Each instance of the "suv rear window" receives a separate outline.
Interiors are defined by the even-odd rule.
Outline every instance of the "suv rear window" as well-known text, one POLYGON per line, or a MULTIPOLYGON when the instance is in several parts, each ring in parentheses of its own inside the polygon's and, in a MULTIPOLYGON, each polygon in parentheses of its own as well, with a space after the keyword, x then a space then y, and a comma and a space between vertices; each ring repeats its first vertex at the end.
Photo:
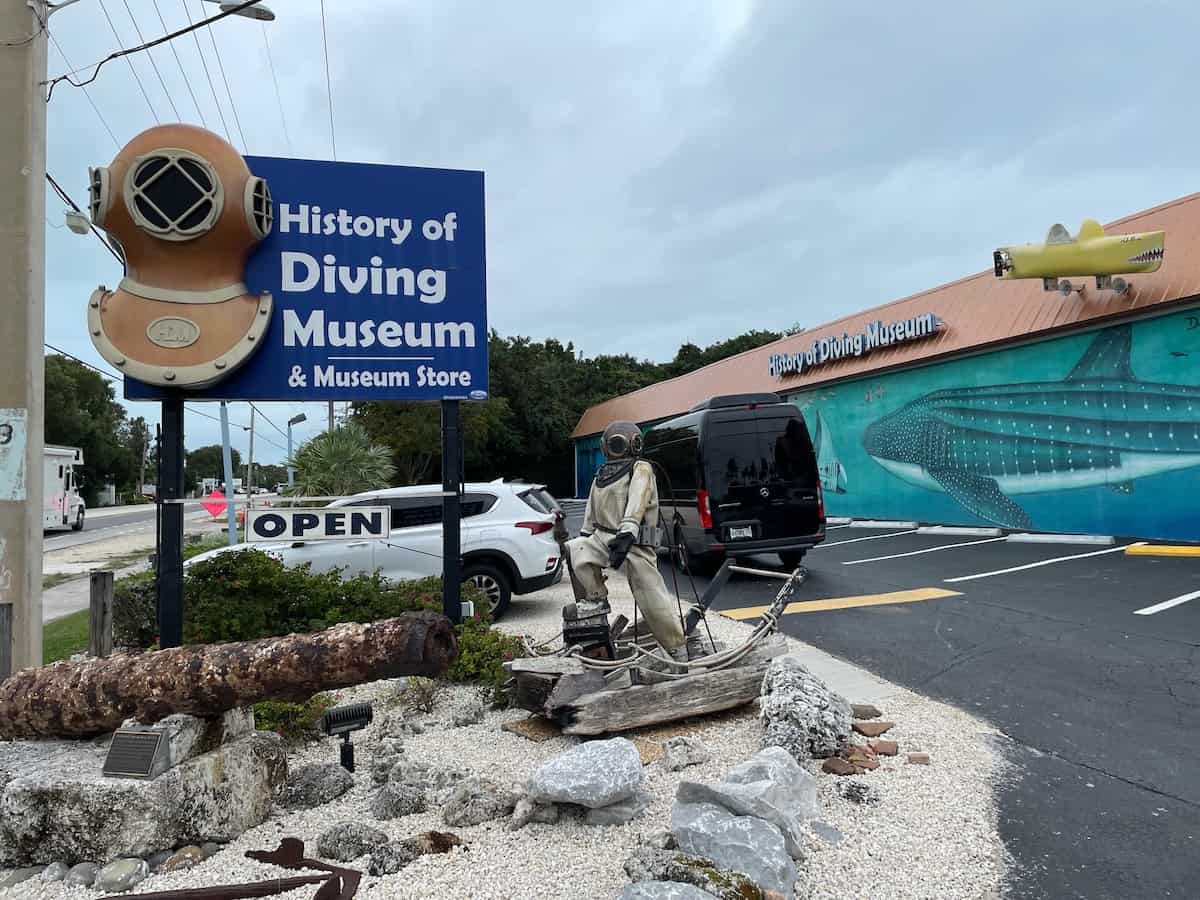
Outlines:
POLYGON ((752 417, 712 422, 708 427, 705 439, 705 454, 709 486, 715 495, 723 496, 729 488, 754 486, 773 481, 799 482, 812 487, 816 477, 813 448, 804 421, 799 415, 786 416, 752 417))
POLYGON ((548 514, 557 513, 561 509, 552 495, 544 489, 537 488, 522 492, 518 496, 525 504, 539 513, 548 514))

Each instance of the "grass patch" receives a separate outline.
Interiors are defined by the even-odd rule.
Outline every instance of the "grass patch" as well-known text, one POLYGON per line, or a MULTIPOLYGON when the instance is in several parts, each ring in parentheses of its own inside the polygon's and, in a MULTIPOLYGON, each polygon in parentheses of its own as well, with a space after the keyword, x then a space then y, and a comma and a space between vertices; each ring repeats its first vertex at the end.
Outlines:
POLYGON ((45 664, 69 658, 72 654, 84 651, 88 648, 90 616, 90 610, 82 610, 44 625, 43 632, 43 660, 45 664))

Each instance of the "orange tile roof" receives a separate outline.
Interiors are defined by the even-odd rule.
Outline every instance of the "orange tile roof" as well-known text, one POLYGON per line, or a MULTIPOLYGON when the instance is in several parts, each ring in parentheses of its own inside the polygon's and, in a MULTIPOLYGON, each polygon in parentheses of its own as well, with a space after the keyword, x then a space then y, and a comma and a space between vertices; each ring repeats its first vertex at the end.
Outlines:
POLYGON ((584 412, 571 437, 581 437, 601 432, 608 423, 619 418, 644 423, 680 414, 712 395, 762 391, 786 392, 1006 342, 1017 337, 1043 336, 1091 321, 1120 316, 1200 295, 1200 192, 1121 219, 1105 227, 1108 233, 1166 230, 1166 253, 1162 267, 1155 273, 1128 276, 1132 289, 1124 296, 1096 291, 1092 279, 1083 293, 1067 296, 1044 291, 1040 280, 1001 281, 990 270, 861 312, 708 365, 701 369, 595 405, 584 412), (862 356, 831 360, 803 374, 776 379, 768 373, 768 359, 774 354, 802 352, 823 337, 862 332, 870 322, 906 319, 929 312, 937 315, 945 322, 935 335, 909 343, 878 348, 862 356))

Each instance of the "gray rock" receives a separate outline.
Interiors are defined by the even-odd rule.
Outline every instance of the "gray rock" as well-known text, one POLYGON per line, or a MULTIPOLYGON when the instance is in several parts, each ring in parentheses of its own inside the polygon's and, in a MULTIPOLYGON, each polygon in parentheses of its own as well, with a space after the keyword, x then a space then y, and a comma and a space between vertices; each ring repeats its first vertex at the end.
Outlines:
POLYGON ((425 728, 421 723, 414 721, 405 721, 399 726, 402 733, 415 734, 413 735, 422 734, 425 732, 425 728))
POLYGON ((641 837, 641 844, 654 849, 669 850, 675 849, 677 846, 674 835, 668 830, 662 829, 641 837))
POLYGON ((646 790, 640 789, 633 796, 617 803, 604 807, 588 809, 584 819, 585 824, 597 826, 623 825, 640 815, 648 808, 652 801, 652 796, 646 790))
POLYGON ((47 754, 24 775, 9 782, 0 798, 0 866, 75 859, 112 859, 116 857, 147 856, 198 835, 227 842, 265 821, 272 809, 276 792, 287 777, 286 755, 280 736, 257 731, 178 765, 152 781, 103 778, 100 773, 103 755, 88 742, 13 742, 7 747, 48 744, 37 751, 47 754))
POLYGON ((477 724, 483 721, 485 712, 483 704, 478 699, 470 699, 461 703, 453 710, 452 717, 453 726, 460 727, 477 724))
POLYGON ((112 862, 102 868, 97 875, 93 886, 95 890, 111 893, 123 892, 129 890, 146 879, 149 875, 149 866, 145 860, 138 858, 124 858, 112 862))
POLYGON ((840 780, 835 784, 839 794, 846 799, 854 803, 875 806, 881 801, 881 796, 876 788, 857 779, 845 778, 840 780))
POLYGON ((309 809, 330 802, 350 790, 354 783, 354 776, 340 765, 335 763, 317 763, 300 766, 290 773, 279 804, 290 809, 309 809))
POLYGON ((57 861, 47 866, 42 872, 40 876, 41 880, 48 883, 55 882, 61 882, 70 870, 70 868, 65 862, 57 861))
POLYGON ((401 762, 401 754, 382 747, 373 757, 371 765, 371 775, 374 783, 381 784, 388 782, 390 772, 401 762))
POLYGON ((681 803, 713 803, 738 816, 753 816, 768 821, 779 828, 786 841, 789 854, 796 860, 803 857, 803 824, 819 815, 815 778, 798 764, 787 751, 779 747, 768 747, 730 771, 717 785, 706 785, 683 781, 677 787, 676 800, 681 803))
POLYGON ((401 758, 389 773, 388 781, 415 786, 425 792, 435 804, 444 804, 448 799, 454 787, 472 774, 464 768, 436 767, 427 763, 401 758))
POLYGON ((125 727, 148 728, 165 733, 169 766, 176 766, 188 760, 209 752, 224 744, 253 733, 255 726, 253 707, 247 707, 228 711, 216 717, 203 718, 187 714, 172 714, 149 726, 141 725, 134 720, 128 720, 125 727))
POLYGON ((619 896, 618 900, 714 900, 714 895, 691 885, 675 882, 639 882, 627 885, 619 896))
POLYGON ((201 845, 201 848, 205 859, 210 858, 222 850, 222 846, 214 842, 207 842, 201 845))
POLYGON ((540 767, 529 780, 528 792, 532 800, 573 803, 592 808, 608 806, 630 798, 642 784, 644 776, 641 758, 634 744, 624 737, 583 743, 549 760, 540 767))
POLYGON ((376 752, 380 755, 398 755, 404 753, 404 743, 402 738, 394 737, 389 737, 380 741, 379 750, 376 752))
POLYGON ((423 812, 428 808, 428 800, 425 792, 421 787, 401 782, 390 781, 380 787, 371 804, 371 815, 380 820, 388 820, 423 812))
POLYGON ((559 819, 559 808, 555 804, 545 803, 534 801, 527 796, 522 796, 518 801, 513 811, 508 828, 512 832, 518 830, 531 822, 546 824, 556 824, 559 819))
POLYGON ((725 871, 717 867, 712 861, 676 852, 643 846, 636 849, 624 863, 624 869, 632 882, 678 882, 696 887, 722 900, 762 900, 764 893, 751 879, 742 873, 725 871))
POLYGON ((320 857, 343 862, 350 862, 364 855, 377 846, 388 843, 388 836, 383 832, 358 822, 342 822, 320 835, 317 842, 317 852, 320 857))
POLYGON ((782 834, 775 825, 755 817, 734 815, 724 808, 708 803, 693 804, 676 802, 672 811, 672 828, 681 852, 713 861, 718 867, 747 875, 762 889, 778 891, 786 898, 792 898, 797 871, 782 834))
POLYGON ((195 845, 189 845, 178 850, 162 863, 161 869, 162 873, 168 873, 190 869, 207 858, 202 848, 195 845))
POLYGON ((405 840, 390 843, 382 844, 371 849, 367 869, 369 874, 376 877, 395 874, 421 855, 411 842, 405 840))
POLYGON ((64 884, 73 886, 92 887, 100 870, 99 865, 89 862, 81 862, 72 867, 64 878, 64 884))
POLYGON ((835 846, 839 844, 843 839, 843 834, 837 829, 821 821, 813 821, 808 825, 817 836, 830 845, 835 846))
POLYGON ((171 850, 161 850, 151 854, 147 859, 148 864, 152 873, 157 871, 173 854, 171 850))
POLYGON ((697 738, 681 735, 670 738, 663 743, 664 759, 664 764, 669 771, 679 771, 689 766, 702 764, 711 758, 711 752, 707 746, 697 738))
POLYGON ((452 826, 476 825, 507 816, 513 811, 521 796, 515 791, 504 787, 489 779, 470 777, 461 782, 453 790, 442 811, 443 822, 452 826))
POLYGON ((765 723, 763 746, 781 746, 799 761, 832 756, 848 741, 851 731, 851 710, 848 702, 830 689, 793 657, 784 656, 773 659, 763 680, 760 697, 760 715, 765 723))
POLYGON ((0 879, 0 889, 11 887, 20 884, 33 878, 41 874, 44 870, 45 866, 34 866, 16 869, 0 879))

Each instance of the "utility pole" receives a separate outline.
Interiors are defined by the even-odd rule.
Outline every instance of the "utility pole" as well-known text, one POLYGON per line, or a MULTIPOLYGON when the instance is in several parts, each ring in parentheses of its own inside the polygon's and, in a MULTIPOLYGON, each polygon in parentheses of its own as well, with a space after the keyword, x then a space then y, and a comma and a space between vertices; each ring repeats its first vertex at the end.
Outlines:
POLYGON ((334 430, 334 401, 328 401, 328 431, 332 433, 334 430))
POLYGON ((0 680, 17 669, 42 664, 42 459, 44 443, 44 329, 46 108, 43 83, 47 76, 47 37, 42 23, 49 14, 42 0, 0 0, 0 83, 0 121, 5 122, 0 148, 0 319, 0 345, 5 351, 5 365, 0 368, 0 680))
POLYGON ((246 489, 248 508, 250 503, 250 498, 253 494, 253 463, 254 441, 255 417, 255 407, 251 403, 250 424, 250 431, 247 470, 246 489))

